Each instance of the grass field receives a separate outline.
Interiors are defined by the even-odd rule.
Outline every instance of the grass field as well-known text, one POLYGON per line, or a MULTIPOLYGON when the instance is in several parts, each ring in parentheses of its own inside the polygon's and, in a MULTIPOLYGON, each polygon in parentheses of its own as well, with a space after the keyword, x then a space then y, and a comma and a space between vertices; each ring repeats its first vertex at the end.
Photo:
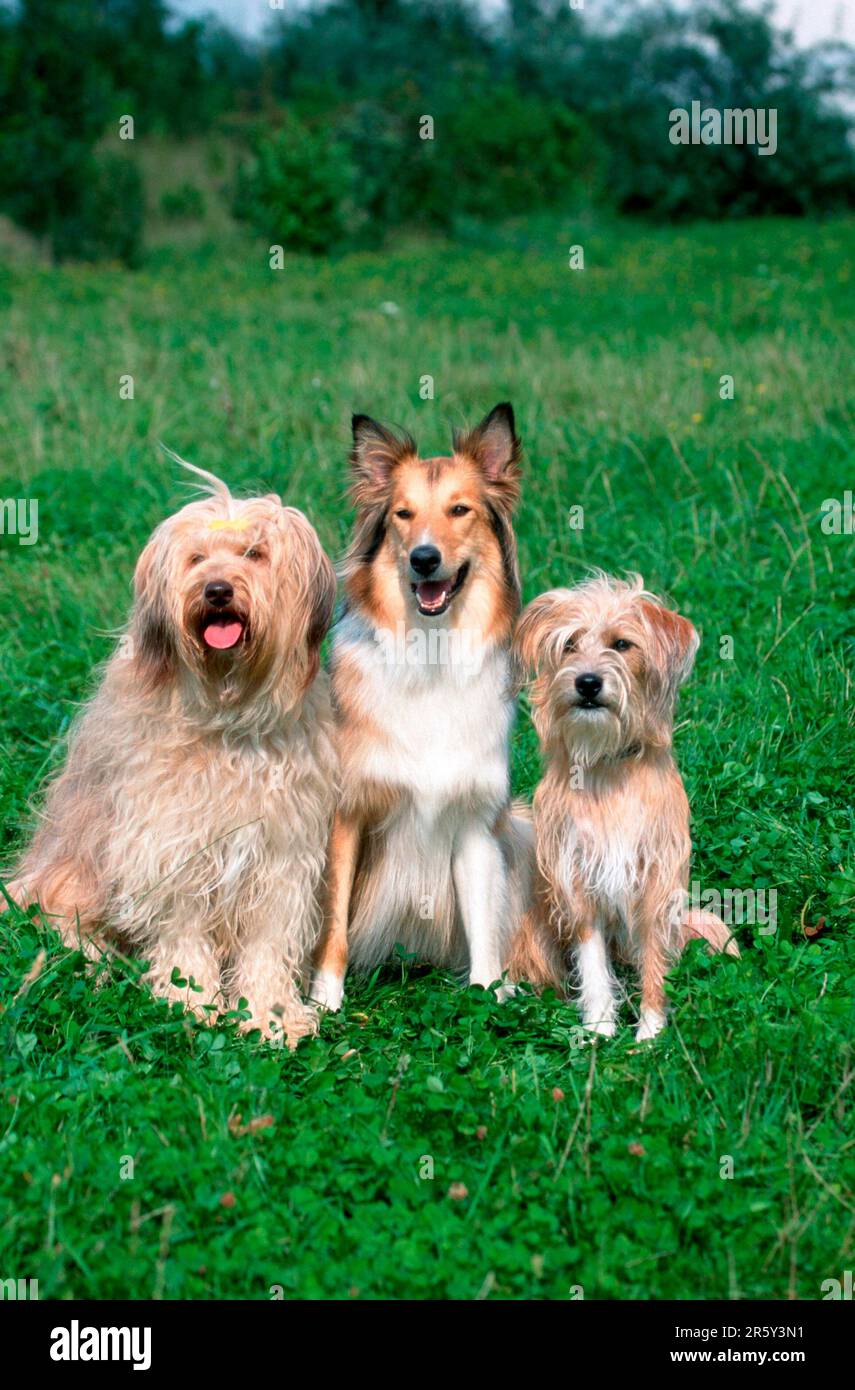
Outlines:
MULTIPOLYGON (((159 245, 139 272, 20 265, 0 272, 0 496, 39 499, 39 543, 0 535, 3 863, 23 838, 40 782, 61 760, 62 736, 127 610, 133 561, 151 527, 187 493, 156 440, 243 488, 262 482, 306 510, 332 553, 341 552, 351 518, 342 497, 350 411, 359 409, 411 427, 427 452, 446 451, 451 425, 477 419, 498 400, 512 399, 528 453, 519 533, 526 598, 591 566, 639 570, 694 620, 703 638, 695 673, 682 698, 676 742, 694 813, 694 876, 705 888, 777 891, 777 930, 738 926, 741 962, 688 951, 672 979, 672 1025, 653 1045, 635 1046, 629 1026, 613 1041, 582 1042, 572 1007, 527 995, 503 1005, 405 961, 350 987, 346 1008, 293 1056, 238 1037, 230 1025, 201 1029, 137 989, 131 967, 105 969, 97 989, 80 961, 17 912, 1 922, 0 1277, 39 1278, 41 1297, 233 1297, 418 1298, 821 1298, 820 1284, 852 1267, 855 1242, 853 1059, 853 669, 855 538, 821 530, 821 503, 853 489, 851 359, 853 223, 767 221, 673 231, 554 219, 458 244, 400 241, 392 251, 269 270, 265 245, 236 241, 178 251, 159 245), (585 270, 568 269, 569 245, 584 245, 585 270), (734 376, 735 399, 720 399, 721 375, 734 376), (119 399, 124 375, 134 377, 134 399, 119 399), (422 377, 433 377, 435 399, 420 399, 422 377), (583 530, 567 519, 582 504, 583 530)), ((531 795, 538 773, 535 741, 523 707, 514 744, 515 791, 531 795)))

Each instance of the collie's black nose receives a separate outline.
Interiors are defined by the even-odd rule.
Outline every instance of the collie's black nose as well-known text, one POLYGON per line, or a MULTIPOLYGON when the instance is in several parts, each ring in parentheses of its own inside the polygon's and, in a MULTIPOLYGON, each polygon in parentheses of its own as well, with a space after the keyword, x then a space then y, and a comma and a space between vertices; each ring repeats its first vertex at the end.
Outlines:
POLYGON ((226 607, 233 599, 233 588, 231 584, 225 581, 219 580, 210 582, 205 586, 204 595, 205 601, 211 606, 217 608, 226 607))
POLYGON ((579 694, 583 699, 592 700, 600 693, 603 683, 601 678, 597 675, 593 673, 584 673, 577 676, 575 680, 575 685, 579 694))
POLYGON ((437 570, 441 562, 441 552, 436 546, 426 544, 415 547, 410 554, 410 564, 414 572, 426 578, 437 570))

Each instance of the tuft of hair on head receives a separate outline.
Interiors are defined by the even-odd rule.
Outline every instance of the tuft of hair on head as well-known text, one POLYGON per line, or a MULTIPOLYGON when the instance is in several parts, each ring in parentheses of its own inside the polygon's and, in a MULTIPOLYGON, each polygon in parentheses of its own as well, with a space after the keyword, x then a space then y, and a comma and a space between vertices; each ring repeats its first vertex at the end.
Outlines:
POLYGON ((215 475, 210 472, 195 465, 184 459, 163 442, 159 441, 160 448, 176 463, 181 467, 196 475, 201 481, 194 485, 205 495, 210 496, 221 502, 228 507, 233 500, 232 495, 226 483, 215 475))
POLYGON ((607 602, 611 599, 621 599, 632 600, 638 598, 644 598, 656 603, 662 602, 651 592, 646 590, 642 576, 638 572, 627 571, 623 577, 615 576, 598 567, 591 567, 583 579, 578 582, 569 592, 594 602, 607 602))

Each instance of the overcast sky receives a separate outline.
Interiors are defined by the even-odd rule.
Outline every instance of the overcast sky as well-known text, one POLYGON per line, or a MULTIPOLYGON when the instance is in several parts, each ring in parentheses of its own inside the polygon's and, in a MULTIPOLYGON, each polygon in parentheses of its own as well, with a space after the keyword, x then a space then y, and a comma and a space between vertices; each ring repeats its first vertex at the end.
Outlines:
MULTIPOLYGON (((780 24, 793 29, 799 41, 808 45, 823 39, 838 37, 855 43, 855 4, 850 0, 774 0, 773 9, 780 24)), ((264 28, 271 14, 270 0, 168 0, 173 12, 190 16, 213 13, 236 29, 255 36, 264 28)), ((300 0, 282 0, 281 9, 299 5, 300 0)), ((595 11, 596 0, 587 0, 585 7, 590 13, 595 11)), ((750 4, 760 6, 761 0, 746 0, 750 4)), ((652 0, 639 0, 639 4, 652 2, 652 0)))

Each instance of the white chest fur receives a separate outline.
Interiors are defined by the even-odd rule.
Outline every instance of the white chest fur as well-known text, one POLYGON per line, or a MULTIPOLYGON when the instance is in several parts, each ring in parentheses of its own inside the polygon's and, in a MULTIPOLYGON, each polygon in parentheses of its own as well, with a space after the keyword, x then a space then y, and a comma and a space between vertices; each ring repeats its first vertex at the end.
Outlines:
POLYGON ((376 735, 360 744, 360 774, 411 792, 424 817, 438 816, 449 803, 463 800, 499 809, 509 795, 508 748, 513 713, 507 652, 494 644, 477 642, 468 634, 432 629, 376 635, 362 620, 348 614, 337 633, 336 651, 347 655, 358 671, 359 706, 376 735))
POLYGON ((635 827, 617 822, 613 824, 608 835, 603 835, 600 828, 580 819, 567 822, 562 840, 558 869, 559 879, 570 901, 580 887, 586 896, 598 902, 607 914, 625 915, 628 902, 639 886, 639 835, 635 827))

